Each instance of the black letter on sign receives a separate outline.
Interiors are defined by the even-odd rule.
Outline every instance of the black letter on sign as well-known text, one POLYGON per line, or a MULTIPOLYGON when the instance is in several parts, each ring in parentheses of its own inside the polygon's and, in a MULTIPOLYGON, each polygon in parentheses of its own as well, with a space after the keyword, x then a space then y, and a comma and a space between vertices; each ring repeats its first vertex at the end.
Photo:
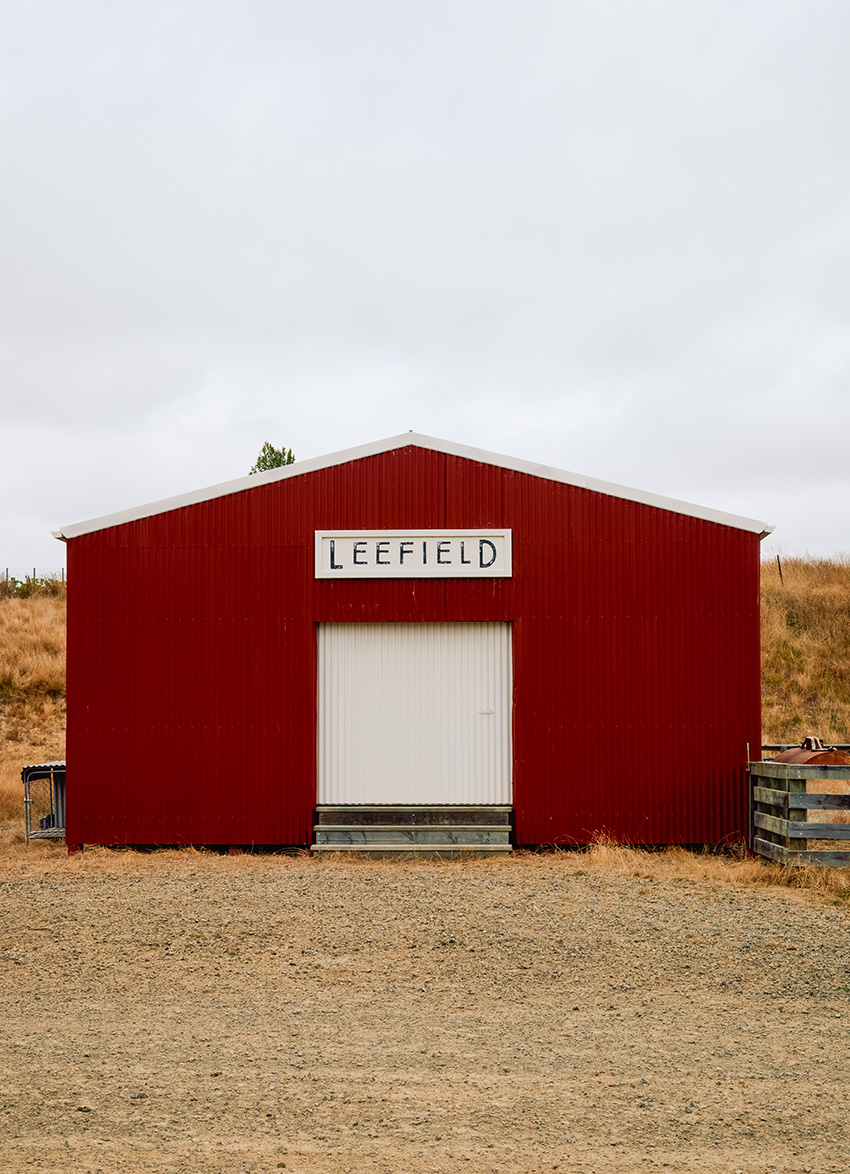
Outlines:
POLYGON ((467 565, 471 565, 471 560, 467 560, 465 557, 465 546, 464 541, 460 541, 460 559, 461 563, 467 565))
POLYGON ((389 560, 382 559, 381 555, 386 555, 388 552, 389 542, 387 541, 376 542, 376 565, 389 565, 389 560))
POLYGON ((366 543, 365 541, 359 541, 354 543, 353 548, 353 562, 357 565, 368 565, 363 561, 357 555, 365 553, 366 543))
POLYGON ((422 562, 423 560, 423 565, 427 565, 427 541, 423 541, 422 545, 423 557, 422 562))
POLYGON ((404 562, 405 554, 412 554, 413 550, 413 543, 402 541, 400 544, 400 565, 403 566, 404 562))
POLYGON ((335 561, 335 539, 330 539, 330 569, 334 570, 337 569, 343 569, 342 564, 337 564, 335 561))
POLYGON ((479 565, 481 569, 489 568, 495 562, 497 555, 497 551, 495 546, 490 540, 484 539, 479 539, 479 565), (491 548, 492 556, 486 563, 484 560, 484 548, 485 544, 491 548))
POLYGON ((440 541, 437 546, 437 564, 451 564, 451 559, 442 557, 443 555, 448 553, 448 548, 451 544, 447 541, 440 541))

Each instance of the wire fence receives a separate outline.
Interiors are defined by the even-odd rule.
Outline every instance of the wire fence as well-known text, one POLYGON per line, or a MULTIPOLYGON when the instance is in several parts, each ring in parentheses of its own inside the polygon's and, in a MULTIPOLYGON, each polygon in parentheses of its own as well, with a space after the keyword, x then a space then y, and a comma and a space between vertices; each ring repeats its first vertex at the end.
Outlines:
POLYGON ((37 595, 60 595, 64 593, 66 582, 66 573, 64 568, 57 570, 41 570, 32 567, 31 572, 7 567, 0 569, 0 598, 25 598, 37 595))

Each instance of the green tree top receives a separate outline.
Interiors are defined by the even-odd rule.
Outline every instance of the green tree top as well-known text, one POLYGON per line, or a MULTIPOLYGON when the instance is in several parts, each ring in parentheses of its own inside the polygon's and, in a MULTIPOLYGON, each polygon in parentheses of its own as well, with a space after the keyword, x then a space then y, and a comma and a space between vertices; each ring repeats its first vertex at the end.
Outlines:
POLYGON ((254 466, 248 471, 250 475, 289 465, 295 462, 295 458, 291 449, 283 448, 277 449, 268 442, 264 442, 254 466))

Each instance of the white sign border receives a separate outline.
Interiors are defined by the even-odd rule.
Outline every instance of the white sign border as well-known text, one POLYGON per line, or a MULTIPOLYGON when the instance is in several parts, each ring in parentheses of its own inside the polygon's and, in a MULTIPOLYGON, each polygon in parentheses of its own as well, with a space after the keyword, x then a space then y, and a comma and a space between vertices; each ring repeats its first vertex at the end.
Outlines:
POLYGON ((409 528, 398 530, 375 529, 371 530, 314 530, 314 578, 323 580, 342 579, 461 579, 512 578, 512 529, 425 529, 409 528), (323 569, 322 548, 325 539, 346 538, 362 539, 407 538, 421 538, 501 538, 504 542, 504 548, 506 569, 476 569, 473 573, 423 574, 420 566, 407 569, 389 567, 379 572, 373 567, 364 567, 362 571, 332 571, 323 569))

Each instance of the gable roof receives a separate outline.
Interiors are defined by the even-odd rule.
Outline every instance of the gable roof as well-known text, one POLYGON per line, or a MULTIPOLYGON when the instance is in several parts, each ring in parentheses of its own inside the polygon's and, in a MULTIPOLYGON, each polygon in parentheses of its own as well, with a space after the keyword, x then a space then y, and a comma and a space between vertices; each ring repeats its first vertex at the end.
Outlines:
POLYGON ((406 433, 323 456, 302 461, 263 473, 254 474, 202 489, 67 526, 52 532, 57 539, 65 541, 86 534, 254 488, 272 482, 359 460, 396 449, 413 446, 431 450, 565 484, 681 514, 756 533, 762 538, 773 531, 774 525, 604 481, 535 463, 411 432, 406 433))

